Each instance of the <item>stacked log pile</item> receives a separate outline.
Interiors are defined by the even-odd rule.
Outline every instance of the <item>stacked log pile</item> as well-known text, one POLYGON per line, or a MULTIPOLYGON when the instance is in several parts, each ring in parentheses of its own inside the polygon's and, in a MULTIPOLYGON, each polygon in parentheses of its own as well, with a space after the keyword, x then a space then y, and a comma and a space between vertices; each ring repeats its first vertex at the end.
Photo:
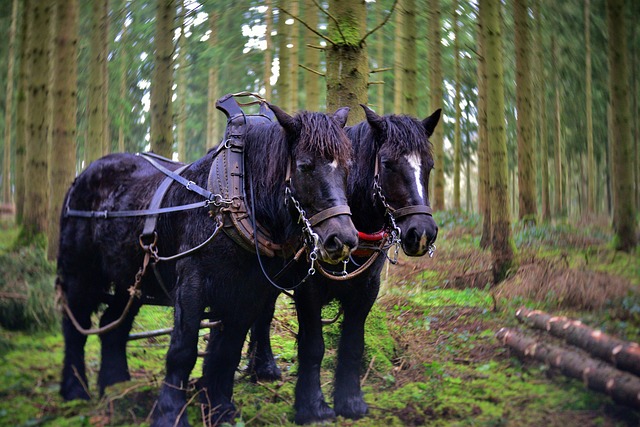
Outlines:
POLYGON ((502 328, 496 335, 497 339, 512 350, 521 359, 531 358, 540 361, 560 370, 563 374, 583 381, 586 387, 595 391, 606 393, 616 402, 640 410, 640 346, 636 343, 624 341, 606 334, 599 330, 588 327, 581 322, 564 317, 550 315, 541 311, 521 308, 515 313, 518 320, 533 328, 545 331, 553 336, 564 340, 567 346, 557 345, 531 337, 516 329, 502 328))

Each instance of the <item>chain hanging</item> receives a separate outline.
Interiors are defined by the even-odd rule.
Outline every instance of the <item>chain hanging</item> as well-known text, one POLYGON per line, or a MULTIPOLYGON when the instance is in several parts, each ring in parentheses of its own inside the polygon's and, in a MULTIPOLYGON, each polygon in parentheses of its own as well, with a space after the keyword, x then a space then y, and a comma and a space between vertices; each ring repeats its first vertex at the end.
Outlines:
POLYGON ((310 221, 306 218, 306 213, 297 199, 293 195, 289 186, 285 186, 285 205, 290 201, 299 214, 298 223, 303 223, 302 230, 305 242, 305 243, 311 250, 309 255, 310 265, 306 276, 301 283, 305 282, 310 276, 314 275, 316 271, 315 266, 318 257, 319 235, 313 231, 310 221))
POLYGON ((393 265, 397 264, 401 242, 401 230, 397 225, 394 217, 392 213, 393 209, 387 202, 382 190, 382 188, 379 183, 379 175, 375 175, 373 185, 374 193, 373 195, 379 198, 385 210, 385 215, 387 218, 390 225, 390 245, 394 246, 394 252, 393 257, 389 257, 387 253, 384 254, 393 265))

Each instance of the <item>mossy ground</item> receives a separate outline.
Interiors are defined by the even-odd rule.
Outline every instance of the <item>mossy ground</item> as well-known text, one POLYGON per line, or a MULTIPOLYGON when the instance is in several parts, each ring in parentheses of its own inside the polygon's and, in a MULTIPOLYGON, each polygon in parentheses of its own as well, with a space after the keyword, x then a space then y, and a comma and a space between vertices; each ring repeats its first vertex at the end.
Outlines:
MULTIPOLYGON (((606 225, 584 224, 577 228, 567 225, 513 228, 520 266, 516 274, 498 287, 489 287, 491 254, 478 249, 480 222, 475 216, 445 214, 435 217, 441 227, 435 258, 404 258, 384 272, 383 290, 367 325, 367 354, 363 364, 363 390, 371 412, 361 421, 338 419, 335 425, 372 426, 430 425, 442 426, 640 426, 640 412, 616 405, 606 396, 586 390, 579 381, 569 379, 539 363, 518 361, 495 338, 495 332, 503 326, 519 327, 512 313, 522 304, 573 317, 625 339, 638 341, 640 337, 640 251, 630 254, 614 252, 606 225)), ((119 426, 146 425, 162 380, 168 337, 131 341, 128 350, 132 381, 109 388, 105 396, 86 402, 63 402, 57 393, 63 346, 58 326, 49 332, 16 332, 0 328, 0 426, 119 426)), ((297 323, 289 298, 280 297, 274 323, 273 347, 284 377, 279 383, 252 384, 243 370, 247 362, 243 359, 237 375, 234 399, 241 412, 236 425, 292 425, 297 356, 295 338, 297 323)), ((327 348, 322 371, 323 391, 330 400, 340 320, 324 329, 327 348)), ((136 332, 171 326, 171 309, 145 306, 136 320, 136 332)), ((93 391, 99 362, 99 339, 90 337, 86 348, 88 372, 93 391)), ((15 228, 0 226, 0 257, 10 256, 11 240, 16 238, 15 228)), ((192 425, 201 425, 200 409, 195 391, 187 409, 192 425)), ((339 308, 330 305, 322 315, 332 318, 339 308)), ((45 266, 41 274, 48 275, 53 288, 53 271, 45 266)), ((201 371, 199 363, 192 374, 195 380, 201 371)))

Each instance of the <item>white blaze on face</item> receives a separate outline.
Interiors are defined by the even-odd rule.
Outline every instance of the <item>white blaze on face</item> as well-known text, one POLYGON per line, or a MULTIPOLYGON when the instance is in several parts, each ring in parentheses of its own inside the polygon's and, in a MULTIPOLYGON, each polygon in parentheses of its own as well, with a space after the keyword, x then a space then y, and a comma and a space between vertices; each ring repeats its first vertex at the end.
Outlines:
POLYGON ((421 160, 420 156, 416 153, 411 154, 404 156, 413 170, 417 189, 420 196, 424 201, 424 191, 423 186, 421 180, 421 160))
POLYGON ((338 163, 336 159, 334 159, 330 164, 330 166, 334 169, 336 169, 338 167, 338 163))

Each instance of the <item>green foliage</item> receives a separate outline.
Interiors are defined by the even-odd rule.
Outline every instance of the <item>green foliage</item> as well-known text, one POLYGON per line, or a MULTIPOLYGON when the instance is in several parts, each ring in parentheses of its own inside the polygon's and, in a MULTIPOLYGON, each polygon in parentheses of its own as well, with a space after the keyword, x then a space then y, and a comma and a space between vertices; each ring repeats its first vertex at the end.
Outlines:
POLYGON ((4 293, 0 301, 0 326, 13 330, 49 330, 58 325, 58 313, 55 306, 54 283, 55 267, 46 260, 46 254, 43 247, 39 245, 27 246, 12 252, 0 253, 0 292, 4 293))

